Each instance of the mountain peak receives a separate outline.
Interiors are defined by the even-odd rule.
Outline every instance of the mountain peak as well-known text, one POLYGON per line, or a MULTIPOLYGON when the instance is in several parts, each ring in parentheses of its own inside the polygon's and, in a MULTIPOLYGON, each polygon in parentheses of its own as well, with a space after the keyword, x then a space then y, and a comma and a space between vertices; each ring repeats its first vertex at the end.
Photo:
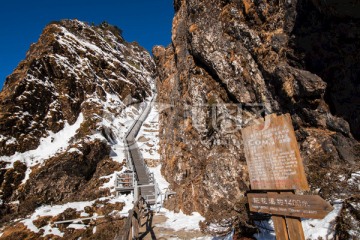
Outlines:
POLYGON ((21 62, 14 72, 8 77, 1 95, 2 105, 0 116, 2 138, 0 155, 11 155, 17 151, 22 152, 36 147, 40 137, 46 137, 46 129, 57 133, 63 126, 65 120, 71 124, 75 122, 80 112, 84 110, 83 106, 92 98, 100 99, 105 102, 109 95, 116 95, 120 100, 129 95, 140 101, 151 95, 151 90, 154 86, 151 79, 154 75, 154 64, 150 54, 136 44, 125 42, 121 35, 121 30, 108 24, 102 24, 98 26, 91 26, 77 20, 62 20, 62 21, 49 24, 44 30, 37 43, 33 44, 28 52, 25 60, 21 62), (18 144, 5 144, 8 136, 16 138, 18 144))
MULTIPOLYGON (((1 183, 0 194, 2 202, 19 201, 20 205, 17 214, 23 215, 35 209, 36 203, 46 195, 46 200, 41 202, 46 204, 91 199, 108 195, 108 190, 99 190, 100 178, 123 168, 123 150, 117 146, 133 120, 140 112, 142 105, 137 105, 152 96, 155 85, 155 64, 150 54, 135 43, 129 43, 124 40, 120 29, 103 22, 100 26, 92 26, 77 20, 63 20, 46 26, 37 43, 31 45, 26 57, 8 78, 0 97, 0 175, 1 183)), ((5 214, 11 210, 4 205, 1 211, 5 214)))

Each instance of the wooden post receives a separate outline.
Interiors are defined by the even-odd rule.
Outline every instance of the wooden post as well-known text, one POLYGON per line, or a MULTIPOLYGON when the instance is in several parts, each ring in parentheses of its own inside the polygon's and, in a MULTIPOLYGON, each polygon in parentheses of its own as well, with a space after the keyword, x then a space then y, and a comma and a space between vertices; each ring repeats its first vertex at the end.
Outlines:
POLYGON ((124 233, 122 239, 132 239, 132 233, 131 228, 132 222, 133 210, 129 210, 129 212, 127 220, 123 231, 124 231, 124 233))
POLYGON ((139 191, 138 186, 136 181, 135 180, 134 191, 134 202, 137 202, 139 199, 139 191))
POLYGON ((274 228, 277 239, 282 240, 287 240, 289 239, 287 231, 286 222, 284 217, 278 216, 274 216, 274 215, 270 218, 272 218, 274 224, 274 228))
MULTIPOLYGON (((305 238, 303 228, 301 223, 301 219, 299 218, 286 217, 286 222, 288 235, 290 240, 305 240, 305 238)), ((295 194, 292 192, 283 192, 279 194, 295 194)))
MULTIPOLYGON (((279 216, 274 216, 273 214, 272 218, 277 239, 283 240, 305 240, 305 238, 300 218, 285 217, 279 216)), ((272 196, 273 195, 275 196, 280 193, 272 192, 268 192, 268 195, 272 196)), ((283 192, 279 194, 294 194, 291 192, 283 192)))
MULTIPOLYGON (((277 238, 282 240, 282 239, 286 240, 290 239, 288 237, 286 223, 285 218, 281 216, 278 216, 272 215, 272 221, 273 219, 275 233, 277 238)), ((279 193, 273 192, 268 192, 269 195, 276 195, 279 193)))
POLYGON ((133 238, 137 239, 139 234, 139 226, 138 221, 136 215, 134 215, 134 217, 132 219, 133 237, 133 238))
POLYGON ((305 238, 300 218, 288 218, 287 216, 286 221, 286 222, 289 238, 291 240, 305 240, 305 238))

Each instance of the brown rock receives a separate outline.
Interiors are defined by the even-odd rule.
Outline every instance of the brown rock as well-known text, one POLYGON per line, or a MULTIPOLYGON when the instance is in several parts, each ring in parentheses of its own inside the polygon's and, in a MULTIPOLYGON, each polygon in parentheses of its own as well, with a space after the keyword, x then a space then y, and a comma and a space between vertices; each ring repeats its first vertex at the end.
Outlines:
MULTIPOLYGON (((32 45, 24 60, 7 79, 3 89, 0 93, 0 156, 4 156, 5 161, 0 161, 0 223, 5 225, 15 218, 24 217, 42 204, 62 204, 67 202, 91 200, 110 195, 110 190, 100 188, 106 180, 100 178, 120 170, 124 165, 114 161, 110 158, 111 146, 121 141, 111 127, 102 123, 124 116, 123 110, 128 106, 143 101, 152 94, 152 81, 156 77, 155 65, 150 54, 136 43, 127 43, 121 35, 121 30, 114 26, 104 23, 98 26, 91 26, 77 20, 62 20, 48 25, 43 31, 38 42, 32 45), (66 124, 73 125, 81 114, 84 119, 74 136, 68 141, 66 147, 57 149, 57 153, 47 159, 36 159, 38 164, 31 167, 31 173, 28 180, 22 185, 26 170, 30 170, 27 164, 32 160, 24 154, 24 163, 15 162, 14 166, 9 168, 9 161, 14 162, 11 157, 16 151, 21 153, 38 148, 41 139, 62 130, 66 124), (8 203, 12 201, 20 201, 17 209, 8 203), (98 137, 92 138, 96 133, 98 137)), ((43 143, 41 151, 48 151, 43 143)), ((59 134, 56 140, 61 141, 59 134)))
POLYGON ((0 94, 0 132, 3 136, 0 140, 0 155, 13 155, 16 151, 23 152, 38 147, 40 137, 48 136, 46 130, 57 132, 63 128, 65 120, 71 124, 75 122, 81 112, 88 117, 93 117, 92 113, 101 113, 102 106, 85 106, 91 102, 88 98, 97 97, 101 100, 106 100, 107 94, 113 94, 124 100, 127 94, 140 101, 151 94, 150 86, 145 77, 139 70, 142 66, 150 77, 155 73, 154 64, 149 54, 142 48, 135 43, 126 43, 117 28, 110 25, 90 26, 77 20, 62 20, 64 21, 50 23, 44 30, 38 42, 32 45, 25 59, 6 80, 4 87, 0 94), (16 141, 10 144, 8 140, 15 137, 16 141))
POLYGON ((170 105, 160 114, 160 150, 163 174, 177 194, 171 202, 186 213, 198 211, 207 218, 202 225, 203 231, 208 231, 210 226, 221 226, 220 234, 236 226, 238 236, 246 236, 253 231, 248 215, 237 213, 234 206, 241 205, 244 194, 249 190, 248 173, 242 146, 240 128, 249 124, 254 118, 271 113, 291 113, 312 191, 321 186, 323 196, 328 199, 341 198, 354 189, 348 185, 329 181, 338 175, 359 171, 358 141, 351 137, 359 134, 356 122, 358 105, 356 100, 358 85, 356 67, 360 61, 348 60, 342 71, 328 68, 323 62, 332 65, 340 61, 332 58, 347 59, 344 54, 358 56, 359 22, 352 18, 347 27, 349 42, 345 49, 336 36, 344 34, 345 21, 337 19, 325 19, 313 5, 306 1, 282 1, 278 2, 242 0, 220 1, 179 0, 174 2, 176 14, 173 21, 172 36, 172 45, 166 48, 156 47, 153 51, 158 70, 158 101, 170 105), (337 78, 341 71, 343 83, 337 78), (344 52, 339 51, 336 46, 340 47, 344 52))
POLYGON ((38 228, 40 228, 47 225, 48 223, 49 225, 49 223, 52 218, 51 216, 42 216, 44 217, 40 217, 33 221, 33 224, 38 228))

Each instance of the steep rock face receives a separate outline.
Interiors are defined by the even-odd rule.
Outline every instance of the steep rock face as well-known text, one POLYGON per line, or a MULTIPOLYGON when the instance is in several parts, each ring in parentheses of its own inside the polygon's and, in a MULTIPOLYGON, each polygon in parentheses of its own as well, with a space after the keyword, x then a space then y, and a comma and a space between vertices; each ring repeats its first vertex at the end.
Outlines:
POLYGON ((32 45, 25 60, 21 62, 15 71, 7 79, 1 94, 0 131, 0 155, 13 155, 16 151, 21 152, 37 147, 40 137, 45 136, 45 130, 50 130, 57 133, 64 125, 65 120, 71 124, 75 122, 82 109, 90 107, 91 96, 105 101, 109 94, 115 93, 122 99, 129 95, 140 101, 152 93, 146 76, 142 76, 142 70, 152 74, 154 66, 150 56, 146 51, 135 43, 130 45, 124 41, 116 28, 105 24, 99 27, 90 27, 78 21, 65 21, 59 23, 51 24, 45 28, 38 42, 32 45))
MULTIPOLYGON (((207 218, 202 225, 204 230, 219 233, 228 231, 234 226, 245 235, 251 228, 245 208, 244 194, 249 188, 247 168, 243 151, 240 128, 251 123, 254 118, 260 117, 267 113, 290 113, 300 146, 311 191, 320 190, 320 194, 326 199, 347 198, 359 192, 356 183, 350 181, 351 173, 359 172, 360 145, 352 136, 358 134, 355 126, 351 131, 346 117, 339 111, 330 111, 328 104, 324 99, 324 95, 341 94, 336 91, 336 84, 327 81, 319 71, 312 71, 305 62, 310 58, 304 49, 296 45, 298 35, 305 34, 307 25, 302 25, 301 18, 307 10, 317 17, 312 19, 314 25, 324 18, 314 5, 307 1, 287 1, 215 0, 210 1, 188 0, 174 0, 176 13, 173 21, 172 38, 172 45, 166 48, 156 46, 153 51, 158 68, 159 77, 158 86, 158 100, 171 105, 160 114, 160 128, 161 154, 163 162, 162 172, 177 194, 170 205, 189 213, 197 210, 207 218)), ((357 34, 358 28, 354 25, 351 29, 357 34)), ((356 107, 356 102, 350 102, 350 107, 356 107)), ((344 97, 351 97, 347 91, 344 97)))
POLYGON ((109 194, 109 190, 100 188, 106 179, 99 178, 120 170, 124 164, 118 155, 122 150, 111 147, 117 144, 128 126, 128 122, 135 118, 139 110, 135 103, 140 102, 151 96, 154 88, 155 65, 150 54, 136 43, 128 43, 121 37, 121 30, 106 23, 96 26, 90 26, 77 20, 65 20, 50 24, 45 28, 37 43, 33 44, 27 54, 26 58, 7 79, 0 96, 0 197, 1 223, 19 214, 23 216, 42 204, 61 203, 72 201, 92 200, 109 194), (15 201, 16 209, 9 203, 15 201))

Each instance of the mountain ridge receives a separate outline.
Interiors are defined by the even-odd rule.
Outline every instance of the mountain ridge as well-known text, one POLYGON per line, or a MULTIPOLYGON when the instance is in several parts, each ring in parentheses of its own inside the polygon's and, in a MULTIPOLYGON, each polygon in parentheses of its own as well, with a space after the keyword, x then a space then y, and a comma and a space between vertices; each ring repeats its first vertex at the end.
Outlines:
MULTIPOLYGON (((99 207, 120 211, 125 204, 113 199, 115 174, 126 170, 122 142, 123 136, 144 107, 141 103, 150 99, 154 92, 155 65, 150 54, 136 43, 128 43, 122 38, 120 30, 108 24, 97 26, 91 26, 77 20, 64 20, 47 25, 38 41, 31 46, 25 59, 8 78, 4 87, 0 94, 0 169, 1 224, 8 223, 13 219, 26 216, 42 205, 71 203, 77 201, 104 201, 99 207), (107 181, 111 181, 106 187, 102 187, 107 181)), ((120 221, 116 229, 121 227, 121 217, 117 216, 115 221, 120 221)), ((71 231, 63 229, 66 233, 71 235, 71 231)), ((32 236, 38 239, 43 234, 32 236)), ((95 205, 94 212, 99 210, 95 205)), ((106 234, 117 234, 115 231, 106 234)))

